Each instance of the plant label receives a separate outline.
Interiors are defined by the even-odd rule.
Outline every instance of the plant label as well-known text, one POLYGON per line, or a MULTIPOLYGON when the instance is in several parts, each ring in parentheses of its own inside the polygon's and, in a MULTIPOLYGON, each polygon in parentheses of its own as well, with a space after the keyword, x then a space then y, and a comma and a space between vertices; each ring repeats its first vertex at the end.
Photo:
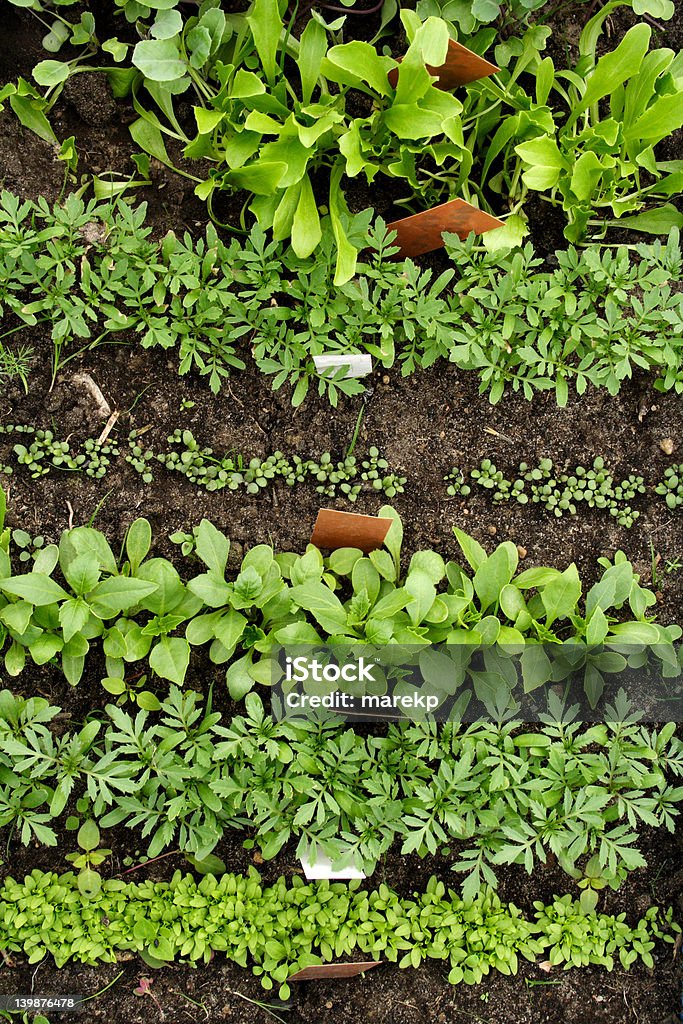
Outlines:
POLYGON ((356 976, 380 965, 380 961, 369 961, 354 963, 336 963, 316 965, 305 968, 289 977, 288 982, 298 981, 319 980, 329 978, 348 978, 356 976))
POLYGON ((334 370, 340 367, 348 367, 344 378, 356 378, 365 376, 372 373, 372 357, 368 354, 359 354, 333 355, 321 355, 312 357, 317 371, 320 375, 331 369, 334 370))
POLYGON ((318 547, 332 550, 343 547, 351 547, 358 548, 366 554, 381 547, 391 525, 392 519, 345 512, 327 508, 319 509, 310 542, 318 547))
POLYGON ((388 224, 388 231, 397 231, 396 243, 401 248, 396 258, 414 257, 444 246, 442 234, 448 232, 456 234, 464 241, 472 230, 476 235, 505 225, 501 220, 478 209, 461 199, 455 199, 425 211, 388 224))
POLYGON ((333 870, 331 860, 316 843, 309 846, 307 858, 300 858, 300 862, 306 878, 310 880, 323 879, 345 880, 350 879, 363 879, 367 877, 364 872, 352 866, 345 867, 337 870, 333 870))
MULTIPOLYGON (((457 87, 488 77, 500 70, 497 66, 479 56, 459 43, 451 39, 449 43, 446 61, 440 67, 426 66, 427 72, 437 78, 436 87, 442 90, 452 90, 457 87)), ((398 69, 394 68, 388 75, 390 84, 395 87, 398 76, 398 69)))

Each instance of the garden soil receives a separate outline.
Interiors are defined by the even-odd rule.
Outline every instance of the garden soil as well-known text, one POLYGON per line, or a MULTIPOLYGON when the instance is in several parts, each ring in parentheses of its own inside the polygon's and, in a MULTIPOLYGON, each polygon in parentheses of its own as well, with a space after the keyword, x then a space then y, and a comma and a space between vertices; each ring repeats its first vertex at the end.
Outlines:
MULTIPOLYGON (((105 424, 76 375, 85 371, 98 385, 111 408, 120 412, 115 434, 125 452, 128 430, 147 428, 144 443, 156 451, 168 450, 167 436, 176 427, 191 429, 200 445, 250 458, 280 450, 286 455, 344 457, 362 412, 355 452, 360 457, 374 443, 395 470, 408 477, 404 493, 392 501, 404 520, 406 554, 427 546, 457 558, 453 525, 468 531, 488 548, 506 539, 520 546, 521 566, 577 564, 587 587, 601 574, 597 559, 624 550, 657 596, 660 622, 683 622, 683 530, 680 520, 651 489, 672 461, 683 460, 683 404, 679 395, 655 393, 647 379, 634 379, 615 397, 594 389, 558 411, 553 394, 540 394, 532 403, 512 394, 493 407, 478 393, 475 377, 444 363, 404 380, 397 369, 375 372, 364 395, 342 400, 336 411, 313 396, 294 412, 287 387, 276 393, 243 352, 248 370, 235 375, 217 398, 195 377, 179 378, 173 352, 145 351, 134 345, 106 345, 73 359, 51 383, 49 336, 39 326, 18 336, 37 352, 28 395, 13 385, 0 392, 0 422, 48 427, 73 444, 99 434, 105 424), (477 487, 469 498, 447 498, 443 478, 455 465, 471 470, 486 456, 509 476, 519 462, 549 457, 562 469, 591 462, 600 454, 617 479, 639 473, 651 488, 633 503, 642 515, 629 531, 598 510, 556 520, 535 506, 495 505, 477 487)), ((446 965, 431 961, 416 971, 385 964, 359 979, 309 982, 294 986, 291 1005, 279 1007, 250 974, 217 957, 206 967, 171 966, 153 973, 148 995, 133 993, 150 970, 136 957, 96 968, 27 965, 21 957, 5 957, 0 969, 0 993, 75 993, 91 997, 76 1020, 133 1024, 153 1018, 173 1024, 189 1021, 265 1022, 279 1019, 291 1024, 608 1024, 669 1024, 677 1019, 682 963, 676 948, 659 946, 653 971, 644 967, 544 972, 538 964, 524 964, 514 979, 494 973, 478 987, 449 986, 446 965)), ((281 481, 255 497, 228 491, 207 493, 158 466, 149 485, 120 456, 102 481, 56 471, 36 481, 20 466, 9 480, 9 523, 54 542, 68 525, 92 522, 116 544, 138 514, 151 520, 157 552, 177 560, 179 550, 166 539, 174 530, 189 530, 206 515, 233 540, 233 561, 254 543, 270 542, 279 550, 304 550, 322 500, 311 483, 289 488, 281 481)), ((129 107, 113 101, 101 76, 76 75, 52 114, 57 137, 75 135, 80 158, 78 175, 112 170, 130 175, 129 107)), ((601 907, 635 921, 651 904, 674 905, 683 920, 683 835, 644 833, 641 844, 649 868, 633 873, 620 892, 601 895, 601 907)), ((65 169, 51 146, 24 131, 8 111, 0 115, 0 181, 23 198, 59 198, 65 169)), ((206 214, 187 181, 156 165, 153 187, 138 191, 156 231, 202 231, 206 214)), ((38 23, 0 0, 0 84, 24 74, 43 56, 38 23)), ((88 678, 74 691, 48 667, 12 685, 15 690, 41 693, 62 708, 64 729, 110 698, 99 688, 99 665, 91 664, 88 678)), ((456 846, 446 854, 425 860, 389 853, 370 882, 386 881, 404 895, 423 888, 432 873, 455 886, 456 846)), ((533 914, 533 903, 573 889, 556 865, 549 864, 530 877, 519 867, 501 874, 501 895, 533 914)), ((22 875, 34 868, 66 870, 65 854, 75 849, 74 833, 64 833, 57 849, 22 847, 8 833, 1 837, 0 863, 3 874, 22 875)), ((117 877, 144 852, 137 833, 117 828, 106 838, 113 851, 106 873, 117 877)), ((530 211, 536 249, 546 257, 562 245, 561 226, 540 208, 530 211)), ((227 715, 240 712, 227 698, 217 667, 199 659, 187 683, 203 691, 214 681, 218 709, 227 715)), ((230 871, 245 871, 255 860, 242 847, 243 834, 233 833, 216 849, 230 871)), ((572 49, 586 12, 572 4, 557 26, 555 45, 572 49)), ((162 878, 187 864, 175 854, 123 876, 129 879, 162 878)), ((291 845, 272 863, 259 865, 266 881, 301 871, 291 845)), ((382 497, 364 493, 353 507, 343 500, 322 502, 341 509, 377 513, 382 497)), ((370 201, 389 219, 393 197, 358 193, 358 209, 370 201)), ((680 9, 660 43, 680 47, 681 18, 680 9)), ((0 436, 0 464, 10 461, 11 440, 0 436)), ((423 262, 437 270, 445 264, 438 254, 423 262)))

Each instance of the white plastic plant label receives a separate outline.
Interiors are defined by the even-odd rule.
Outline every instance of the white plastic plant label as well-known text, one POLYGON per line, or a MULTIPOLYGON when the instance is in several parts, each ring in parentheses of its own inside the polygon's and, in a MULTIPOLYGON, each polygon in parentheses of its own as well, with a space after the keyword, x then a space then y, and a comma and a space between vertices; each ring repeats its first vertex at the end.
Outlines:
POLYGON ((341 880, 366 878, 365 873, 355 867, 350 866, 337 870, 333 870, 331 860, 321 849, 318 845, 309 846, 307 857, 300 860, 305 876, 308 880, 325 879, 336 879, 341 880))
POLYGON ((314 362, 317 373, 322 374, 331 369, 333 370, 344 366, 348 367, 345 378, 356 378, 365 376, 372 373, 372 357, 368 354, 348 354, 344 355, 322 355, 313 357, 314 362))

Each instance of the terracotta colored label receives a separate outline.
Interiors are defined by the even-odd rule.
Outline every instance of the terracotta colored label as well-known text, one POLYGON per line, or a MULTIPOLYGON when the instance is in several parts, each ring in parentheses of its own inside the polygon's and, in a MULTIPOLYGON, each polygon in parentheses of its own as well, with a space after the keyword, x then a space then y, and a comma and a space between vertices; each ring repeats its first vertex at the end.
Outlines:
POLYGON ((473 230, 477 235, 505 225, 497 218, 476 208, 461 199, 455 199, 448 202, 419 213, 388 224, 388 230, 397 232, 396 243, 400 248, 397 258, 413 257, 443 247, 442 232, 452 232, 464 240, 473 230))
POLYGON ((328 978, 345 978, 352 977, 365 972, 379 965, 381 962, 362 962, 360 963, 337 963, 316 965, 305 968, 288 978, 288 982, 314 980, 328 978))
MULTIPOLYGON (((457 87, 476 81, 489 76, 500 70, 497 66, 479 56, 453 39, 449 40, 447 58, 443 65, 437 68, 427 65, 428 72, 437 78, 436 87, 443 90, 452 90, 457 87)), ((398 69, 394 68, 388 75, 390 84, 395 88, 398 76, 398 69)))
POLYGON ((345 547, 359 548, 366 554, 381 547, 392 522, 390 518, 383 518, 328 509, 320 509, 316 521, 310 541, 319 548, 334 549, 345 547))

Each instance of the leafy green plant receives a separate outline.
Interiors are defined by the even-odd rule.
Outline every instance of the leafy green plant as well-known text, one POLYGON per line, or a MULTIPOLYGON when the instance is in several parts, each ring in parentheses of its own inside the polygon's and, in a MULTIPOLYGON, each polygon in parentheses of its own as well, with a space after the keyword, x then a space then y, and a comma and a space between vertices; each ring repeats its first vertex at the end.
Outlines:
MULTIPOLYGON (((29 326, 50 323, 54 347, 53 374, 80 350, 73 343, 88 347, 131 331, 144 347, 177 348, 180 373, 199 372, 217 393, 229 374, 245 366, 238 349, 251 334, 250 354, 261 371, 273 377, 273 389, 291 385, 293 405, 301 405, 313 384, 336 406, 340 396, 364 391, 360 380, 317 374, 314 355, 367 352, 387 368, 397 363, 404 377, 443 358, 481 377, 481 389, 496 403, 509 387, 531 399, 536 390, 555 389, 559 405, 567 404, 570 382, 581 394, 591 385, 615 393, 637 368, 652 371, 657 389, 683 391, 683 298, 676 288, 682 266, 678 231, 672 231, 667 242, 628 248, 557 252, 555 269, 543 270, 532 248, 491 253, 471 239, 462 244, 454 234, 445 237, 454 266, 436 278, 411 260, 393 261, 396 251, 381 219, 368 231, 366 217, 353 223, 370 248, 358 265, 356 278, 339 288, 334 285, 335 240, 330 221, 323 221, 323 238, 315 255, 303 260, 256 228, 247 242, 224 244, 212 226, 200 241, 170 233, 159 243, 149 241, 144 204, 134 211, 121 201, 87 203, 72 194, 63 204, 25 203, 4 192, 0 207, 0 308, 29 326)), ((138 439, 132 453, 142 474, 152 457, 138 439)))
POLYGON ((126 883, 114 880, 105 882, 100 892, 86 902, 78 894, 73 876, 34 871, 21 883, 7 877, 0 890, 0 937, 6 950, 25 952, 32 964, 50 953, 60 967, 72 959, 91 964, 115 960, 118 950, 139 951, 151 965, 161 965, 180 957, 208 962, 213 952, 221 952, 245 968, 248 964, 267 990, 277 986, 280 998, 289 998, 288 976, 306 967, 330 961, 357 950, 414 968, 427 959, 446 960, 450 965, 449 982, 476 984, 493 969, 510 975, 518 970, 518 955, 532 961, 543 952, 553 964, 567 967, 597 964, 611 971, 617 962, 625 970, 639 959, 651 967, 656 938, 673 944, 678 928, 671 913, 652 906, 633 928, 626 923, 624 913, 616 917, 584 910, 569 894, 546 906, 536 901, 534 918, 528 921, 513 904, 504 905, 493 895, 484 895, 473 903, 465 903, 434 878, 411 899, 401 898, 384 884, 371 891, 360 890, 357 883, 306 883, 295 877, 289 885, 283 878, 266 888, 253 868, 248 876, 228 875, 199 881, 176 872, 170 882, 126 883), (46 925, 44 905, 55 909, 46 925), (62 922, 67 910, 72 929, 67 930, 62 922))
POLYGON ((574 69, 556 74, 552 59, 546 56, 536 72, 537 94, 543 102, 554 89, 566 106, 566 117, 561 125, 557 115, 551 131, 515 147, 524 164, 523 183, 552 202, 560 203, 570 220, 564 234, 571 242, 583 239, 590 225, 600 226, 615 221, 657 234, 683 223, 681 216, 668 199, 680 192, 683 178, 677 163, 658 160, 655 151, 657 144, 683 125, 683 104, 679 74, 681 59, 670 49, 649 50, 651 27, 644 22, 628 29, 618 46, 598 59, 596 52, 600 30, 606 18, 620 2, 606 4, 584 28, 579 44, 580 58, 574 69))
POLYGON ((622 381, 630 378, 637 369, 654 370, 656 390, 683 392, 681 365, 681 339, 683 335, 683 300, 673 287, 682 272, 678 229, 671 231, 667 244, 636 245, 637 262, 626 248, 557 251, 557 268, 550 273, 537 269, 540 263, 529 244, 505 256, 486 252, 471 239, 463 244, 456 236, 446 235, 446 246, 458 269, 450 308, 460 314, 451 334, 447 357, 460 368, 476 370, 481 376, 480 393, 489 392, 489 401, 498 402, 508 387, 530 399, 536 391, 555 390, 559 406, 567 404, 570 383, 582 395, 590 385, 618 394, 622 381))
POLYGON ((628 872, 645 864, 637 846, 639 823, 673 830, 683 792, 671 782, 683 774, 683 750, 672 725, 650 730, 625 720, 587 728, 560 716, 537 733, 526 734, 515 721, 498 724, 479 722, 465 728, 449 723, 436 734, 422 723, 391 725, 386 736, 363 736, 333 723, 273 722, 255 693, 247 696, 246 713, 224 724, 209 704, 204 710, 197 694, 172 687, 168 699, 133 716, 114 704, 108 705, 104 722, 92 721, 78 733, 58 735, 54 729, 59 709, 38 698, 26 700, 2 691, 3 781, 0 791, 0 823, 12 826, 25 845, 34 838, 48 846, 57 843, 53 825, 63 814, 67 799, 75 797, 77 809, 104 828, 124 823, 149 838, 148 856, 155 857, 173 843, 199 866, 212 862, 209 855, 227 828, 250 828, 246 848, 259 846, 264 857, 272 858, 290 838, 297 838, 299 856, 316 844, 336 863, 354 863, 370 873, 393 842, 400 841, 403 853, 433 854, 453 837, 464 844, 454 869, 465 873, 463 894, 472 899, 484 884, 496 886, 496 868, 518 862, 529 871, 553 852, 567 872, 594 889, 593 877, 617 888, 628 872), (502 786, 507 794, 504 815, 498 803, 502 786))
POLYGON ((663 479, 656 487, 656 493, 664 497, 669 508, 673 510, 679 507, 683 502, 683 465, 679 464, 674 464, 665 470, 663 479))
POLYGON ((6 506, 6 496, 2 487, 0 487, 0 549, 7 552, 9 546, 10 536, 10 532, 9 528, 5 528, 6 506))
POLYGON ((22 125, 43 140, 56 146, 59 145, 53 129, 47 116, 50 108, 49 103, 33 85, 20 77, 16 83, 6 83, 0 90, 0 111, 4 110, 4 101, 8 99, 12 110, 22 125))
MULTIPOLYGON (((482 460, 478 469, 471 470, 469 476, 477 485, 491 492, 494 504, 514 500, 524 505, 531 501, 539 504, 548 512, 559 518, 565 515, 577 515, 577 506, 584 504, 591 508, 607 509, 620 526, 631 527, 641 514, 625 503, 646 492, 643 477, 632 474, 617 485, 612 474, 606 470, 603 457, 597 457, 589 470, 580 465, 566 472, 556 471, 551 459, 543 458, 534 468, 522 461, 518 467, 518 477, 508 480, 489 458, 482 460)), ((461 495, 465 497, 471 493, 470 487, 464 483, 465 475, 457 466, 443 478, 448 482, 447 492, 450 496, 461 495)), ((655 488, 656 493, 669 493, 666 486, 674 473, 670 473, 655 488)))
POLYGON ((20 1013, 4 1010, 0 1010, 0 1020, 4 1020, 12 1022, 15 1024, 50 1024, 50 1020, 41 1014, 35 1014, 29 1017, 29 1012, 20 1013))
MULTIPOLYGON (((294 454, 289 460, 280 450, 266 457, 247 459, 240 455, 218 457, 210 447, 200 447, 191 430, 178 428, 167 438, 172 450, 166 454, 141 445, 143 431, 132 430, 128 436, 128 451, 124 457, 147 484, 154 480, 153 465, 160 464, 168 471, 180 473, 192 483, 209 491, 243 489, 250 495, 259 494, 277 479, 282 479, 289 487, 312 480, 317 482, 316 492, 331 497, 343 496, 353 503, 363 490, 380 491, 390 498, 403 492, 407 478, 391 471, 375 446, 369 448, 367 457, 359 463, 353 455, 334 463, 330 453, 323 453, 318 460, 305 460, 294 454)), ((15 444, 12 451, 18 465, 27 467, 34 480, 53 471, 80 471, 95 479, 101 479, 107 474, 113 459, 121 454, 114 440, 86 439, 75 452, 68 441, 58 441, 51 430, 36 429, 33 425, 0 425, 0 435, 25 437, 27 444, 15 444)), ((32 541, 27 533, 14 531, 14 543, 27 549, 19 558, 26 561, 32 541)), ((9 465, 0 469, 10 476, 14 469, 9 465)))
POLYGON ((84 441, 78 454, 72 454, 69 441, 57 441, 52 430, 37 429, 30 425, 0 424, 0 435, 26 435, 27 444, 18 443, 13 446, 13 453, 19 466, 27 466, 33 479, 46 475, 53 469, 73 471, 83 471, 86 475, 98 479, 102 479, 111 463, 111 458, 119 455, 119 450, 113 442, 105 441, 101 442, 91 438, 84 441))
MULTIPOLYGON (((136 333, 144 347, 178 348, 181 374, 194 371, 206 376, 214 393, 233 370, 245 368, 235 349, 246 333, 254 332, 253 354, 261 371, 273 375, 275 389, 290 381, 295 406, 302 403, 313 380, 335 406, 340 394, 355 395, 364 389, 357 379, 317 374, 313 360, 315 354, 368 351, 390 366, 404 339, 410 350, 403 355, 406 372, 433 361, 432 347, 448 337, 448 323, 440 296, 452 274, 446 273, 434 282, 411 261, 391 263, 395 249, 387 244, 383 227, 366 239, 377 246, 377 255, 359 269, 359 280, 338 289, 333 285, 334 237, 329 221, 324 224, 322 251, 304 261, 278 243, 268 244, 258 228, 244 245, 222 243, 211 226, 204 241, 195 242, 187 233, 181 241, 170 232, 160 244, 148 242, 144 203, 136 212, 120 201, 85 203, 74 194, 51 209, 44 201, 32 205, 4 192, 0 204, 0 253, 5 272, 0 275, 0 306, 31 327, 40 322, 51 323, 54 348, 53 377, 77 352, 66 355, 67 348, 80 339, 89 347, 127 330, 136 333)), ((356 231, 365 242, 367 218, 356 219, 356 231)))
POLYGON ((14 350, 4 346, 0 343, 0 383, 19 379, 26 393, 28 393, 28 376, 34 361, 34 350, 26 346, 19 346, 14 350))
POLYGON ((139 518, 128 529, 123 556, 117 560, 103 535, 89 526, 64 531, 59 544, 42 547, 25 573, 12 574, 11 546, 0 552, 0 639, 6 672, 15 677, 25 669, 27 656, 39 666, 56 660, 71 685, 81 680, 92 641, 97 641, 106 655, 105 687, 115 696, 126 692, 127 665, 143 662, 161 678, 181 685, 188 670, 192 647, 208 645, 212 662, 229 665, 225 678, 233 698, 243 697, 256 682, 270 684, 272 676, 269 654, 275 645, 323 642, 329 638, 342 643, 420 643, 458 642, 467 633, 472 643, 567 642, 597 644, 616 638, 622 643, 653 644, 665 671, 679 672, 673 642, 682 635, 679 626, 657 626, 646 618, 656 596, 639 585, 639 578, 625 558, 603 577, 617 576, 620 585, 597 590, 590 590, 583 615, 579 607, 583 589, 576 567, 525 572, 515 584, 518 560, 517 548, 504 542, 491 557, 471 538, 456 529, 457 540, 475 574, 472 580, 454 563, 447 565, 437 552, 415 554, 403 579, 400 566, 401 524, 392 508, 384 507, 380 514, 393 518, 386 549, 363 558, 359 551, 343 549, 326 559, 311 544, 304 555, 276 554, 269 545, 258 545, 245 555, 234 581, 225 578, 230 541, 205 519, 196 530, 196 554, 206 570, 184 582, 168 560, 149 556, 153 537, 148 521, 139 518), (617 625, 604 613, 628 606, 635 620, 617 625), (502 592, 516 591, 514 600, 503 599, 502 592), (523 590, 537 591, 530 601, 524 599, 523 590))
POLYGON ((407 478, 388 472, 388 464, 376 447, 371 446, 367 458, 358 465, 354 455, 334 463, 330 453, 323 453, 318 460, 303 460, 295 454, 290 461, 280 450, 263 459, 255 457, 247 461, 240 456, 218 458, 211 448, 199 446, 190 430, 177 429, 167 439, 174 449, 170 454, 161 454, 154 456, 166 469, 180 473, 193 482, 211 491, 223 489, 237 490, 243 486, 248 494, 257 494, 269 486, 274 479, 281 478, 290 486, 304 482, 310 478, 317 482, 316 491, 329 497, 344 496, 350 501, 355 501, 367 482, 374 491, 381 491, 389 498, 403 491, 407 478), (357 478, 362 482, 353 483, 357 478))
POLYGON ((72 863, 79 870, 76 878, 79 892, 86 898, 91 898, 99 892, 102 886, 102 877, 96 869, 111 854, 112 850, 99 848, 100 838, 100 832, 95 822, 91 819, 84 822, 78 831, 77 840, 81 853, 67 854, 66 859, 72 863))
MULTIPOLYGON (((478 35, 483 26, 495 24, 499 35, 502 29, 509 30, 527 25, 533 15, 535 24, 548 23, 563 5, 549 3, 545 0, 462 0, 418 0, 416 9, 419 16, 424 19, 431 16, 441 17, 449 23, 454 38, 471 43, 467 38, 478 35)), ((611 7, 630 6, 638 16, 647 15, 662 20, 671 20, 676 9, 672 0, 621 0, 620 4, 612 2, 611 7)))
MULTIPOLYGON (((523 661, 523 683, 528 691, 582 671, 588 695, 598 694, 605 676, 637 663, 650 648, 663 678, 680 677, 679 626, 659 626, 647 617, 656 596, 644 587, 623 553, 602 562, 604 576, 584 595, 576 567, 518 569, 518 549, 506 541, 489 554, 467 534, 455 532, 468 567, 444 561, 436 551, 416 552, 403 575, 400 522, 391 508, 381 510, 393 519, 384 549, 370 554, 343 548, 325 558, 311 545, 301 557, 259 545, 247 552, 233 578, 226 577, 230 541, 205 519, 188 542, 206 570, 184 583, 170 562, 150 556, 150 524, 139 519, 129 529, 120 562, 102 535, 91 528, 74 528, 39 553, 28 572, 13 575, 9 544, 0 551, 0 635, 7 673, 20 675, 29 656, 36 665, 58 658, 69 682, 79 681, 92 640, 101 644, 106 660, 105 688, 119 700, 132 693, 142 710, 133 719, 113 703, 101 743, 102 722, 91 720, 78 733, 53 735, 48 726, 58 711, 44 701, 15 698, 5 691, 0 701, 5 773, 0 794, 0 824, 13 824, 23 841, 56 842, 49 820, 61 814, 71 796, 90 798, 78 811, 104 827, 128 822, 150 837, 150 857, 172 842, 202 861, 215 846, 225 827, 251 825, 266 857, 274 856, 291 835, 297 835, 302 856, 313 841, 332 857, 371 867, 398 836, 404 852, 433 853, 452 836, 473 841, 455 865, 467 874, 466 895, 495 882, 494 864, 523 863, 529 870, 549 853, 568 855, 572 871, 583 856, 599 856, 601 875, 613 885, 644 861, 635 847, 637 820, 672 828, 683 789, 670 786, 666 773, 683 773, 683 755, 672 726, 648 733, 614 709, 608 724, 582 731, 558 712, 539 735, 517 736, 518 723, 479 723, 462 732, 450 723, 434 738, 426 725, 391 727, 387 737, 361 737, 332 723, 270 723, 251 687, 272 681, 272 646, 301 643, 462 644, 466 665, 479 645, 522 644, 531 652, 523 661), (130 686, 129 667, 146 663, 157 676, 179 685, 185 678, 193 647, 208 646, 211 662, 227 666, 226 681, 233 698, 247 697, 247 715, 224 728, 210 706, 203 714, 196 694, 172 687, 167 701, 130 686), (509 771, 515 776, 515 797, 503 819, 490 813, 509 771), (542 643, 558 644, 554 665, 543 655, 542 643), (147 709, 164 711, 161 722, 149 722, 147 709), (59 563, 61 584, 51 575, 59 563)), ((141 688, 147 675, 136 671, 141 688)))
POLYGON ((443 477, 447 484, 446 493, 451 497, 460 495, 466 498, 471 493, 471 489, 465 481, 465 474, 457 467, 453 467, 451 471, 443 477))
MULTIPOLYGON (((418 15, 423 19, 432 16, 439 16, 449 23, 454 38, 475 36, 483 26, 495 23, 501 26, 518 26, 527 23, 532 13, 540 11, 547 5, 545 0, 508 0, 500 3, 495 0, 418 0, 416 8, 418 15)), ((536 18, 543 20, 540 13, 536 18)))
MULTIPOLYGON (((435 17, 422 25, 414 13, 400 12, 410 43, 401 63, 379 53, 373 45, 358 40, 329 47, 323 20, 313 17, 297 40, 282 20, 282 5, 276 0, 255 0, 245 15, 225 15, 216 0, 205 0, 197 16, 172 21, 176 28, 155 32, 137 44, 130 59, 140 74, 132 86, 140 116, 130 129, 134 140, 152 155, 169 164, 163 135, 182 141, 184 157, 210 159, 215 165, 195 189, 200 198, 211 200, 214 191, 251 191, 250 209, 262 229, 272 229, 275 240, 291 239, 297 257, 306 258, 321 244, 322 232, 312 181, 321 175, 329 185, 329 214, 336 244, 335 284, 343 284, 353 276, 361 242, 350 230, 342 179, 363 176, 368 183, 381 174, 403 179, 412 193, 421 191, 421 167, 431 159, 438 165, 470 158, 463 144, 459 118, 463 106, 457 98, 436 88, 423 65, 444 63, 448 41, 447 25, 435 17), (193 88, 197 135, 188 137, 175 115, 176 97, 193 88), (349 114, 347 95, 357 93, 367 112, 361 117, 349 114), (160 115, 148 109, 137 90, 143 82, 160 115), (387 78, 391 70, 398 71, 395 86, 387 78)), ((165 27, 171 16, 163 11, 165 27)))
POLYGON ((26 562, 38 556, 45 543, 44 537, 40 535, 32 536, 24 530, 15 530, 12 531, 12 542, 19 551, 19 562, 26 562))
MULTIPOLYGON (((131 90, 138 117, 131 127, 132 138, 148 155, 171 165, 164 138, 180 141, 184 158, 210 160, 214 165, 202 179, 178 167, 174 168, 197 182, 196 193, 211 204, 214 191, 251 192, 250 209, 262 229, 272 229, 276 241, 290 240, 298 258, 307 258, 321 243, 322 229, 312 181, 323 180, 329 191, 328 211, 336 246, 335 284, 342 284, 352 278, 362 241, 352 230, 342 180, 363 175, 367 183, 384 174, 403 180, 410 196, 429 186, 430 172, 422 168, 472 162, 462 137, 460 100, 436 87, 424 66, 444 63, 449 36, 445 21, 432 17, 423 25, 413 12, 400 12, 410 45, 400 62, 379 52, 371 43, 356 41, 330 46, 327 25, 315 15, 297 40, 283 20, 284 5, 277 0, 254 0, 246 14, 225 14, 218 0, 204 0, 195 16, 185 17, 173 7, 157 8, 155 20, 129 54, 127 45, 111 39, 102 45, 118 65, 108 71, 117 96, 131 90), (178 97, 191 90, 197 132, 188 136, 176 113, 178 97), (354 95, 360 116, 353 116, 348 96, 354 95), (389 80, 391 70, 398 75, 393 85, 389 80)), ((83 63, 48 60, 34 68, 34 79, 48 89, 44 97, 31 97, 43 118, 70 75, 90 68, 83 63)))

